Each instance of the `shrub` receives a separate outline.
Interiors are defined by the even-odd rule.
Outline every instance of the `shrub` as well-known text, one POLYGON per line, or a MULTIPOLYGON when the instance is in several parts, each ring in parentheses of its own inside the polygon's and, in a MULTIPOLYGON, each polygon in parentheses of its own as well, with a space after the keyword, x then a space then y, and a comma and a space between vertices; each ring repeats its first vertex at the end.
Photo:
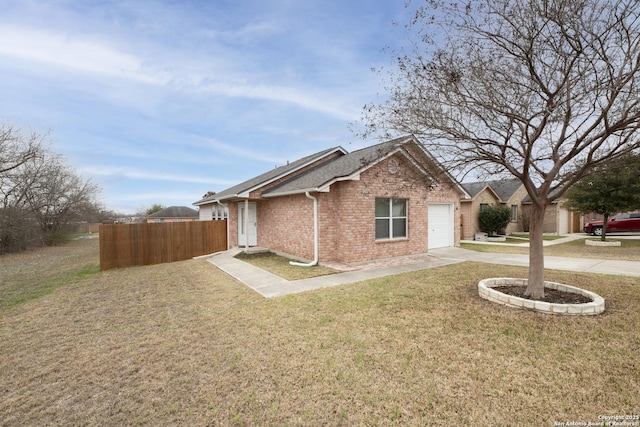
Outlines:
POLYGON ((491 235, 498 233, 506 228, 511 219, 511 211, 509 207, 502 205, 488 205, 479 214, 479 222, 480 230, 488 233, 491 235))

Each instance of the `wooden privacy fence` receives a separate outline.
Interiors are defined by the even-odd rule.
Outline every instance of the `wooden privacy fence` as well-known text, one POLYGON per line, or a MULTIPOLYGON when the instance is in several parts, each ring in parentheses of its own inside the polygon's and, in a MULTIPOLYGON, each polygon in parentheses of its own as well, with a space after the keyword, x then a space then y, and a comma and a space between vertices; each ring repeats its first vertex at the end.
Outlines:
POLYGON ((209 221, 123 224, 101 224, 99 228, 100 252, 100 268, 104 270, 139 265, 157 264, 178 261, 226 250, 227 246, 227 231, 226 220, 209 221))

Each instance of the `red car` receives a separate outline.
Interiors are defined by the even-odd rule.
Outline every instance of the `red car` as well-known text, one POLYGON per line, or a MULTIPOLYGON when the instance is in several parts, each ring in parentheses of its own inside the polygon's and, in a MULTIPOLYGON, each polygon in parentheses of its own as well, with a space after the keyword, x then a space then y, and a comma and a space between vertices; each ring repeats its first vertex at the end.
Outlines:
MULTIPOLYGON (((607 233, 612 232, 619 232, 640 231, 640 212, 634 212, 632 213, 623 213, 609 218, 607 224, 607 233)), ((587 223, 584 227, 584 232, 592 234, 596 236, 602 236, 602 231, 603 221, 594 221, 587 223)))

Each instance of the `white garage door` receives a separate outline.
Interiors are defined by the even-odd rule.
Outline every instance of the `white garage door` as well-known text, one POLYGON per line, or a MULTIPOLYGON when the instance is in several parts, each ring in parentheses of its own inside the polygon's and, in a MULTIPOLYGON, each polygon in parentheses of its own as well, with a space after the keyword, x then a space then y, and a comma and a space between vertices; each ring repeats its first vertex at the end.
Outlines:
POLYGON ((453 210, 453 206, 449 204, 429 204, 428 209, 428 249, 432 249, 444 247, 449 247, 454 245, 454 231, 453 210))

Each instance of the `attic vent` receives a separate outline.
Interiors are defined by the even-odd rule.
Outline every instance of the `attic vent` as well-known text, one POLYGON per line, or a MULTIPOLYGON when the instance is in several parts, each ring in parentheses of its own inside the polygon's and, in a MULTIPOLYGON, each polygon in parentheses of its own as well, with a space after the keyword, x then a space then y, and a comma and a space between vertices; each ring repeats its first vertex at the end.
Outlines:
POLYGON ((388 169, 391 174, 396 174, 398 170, 398 164, 397 160, 393 158, 388 161, 388 169))

